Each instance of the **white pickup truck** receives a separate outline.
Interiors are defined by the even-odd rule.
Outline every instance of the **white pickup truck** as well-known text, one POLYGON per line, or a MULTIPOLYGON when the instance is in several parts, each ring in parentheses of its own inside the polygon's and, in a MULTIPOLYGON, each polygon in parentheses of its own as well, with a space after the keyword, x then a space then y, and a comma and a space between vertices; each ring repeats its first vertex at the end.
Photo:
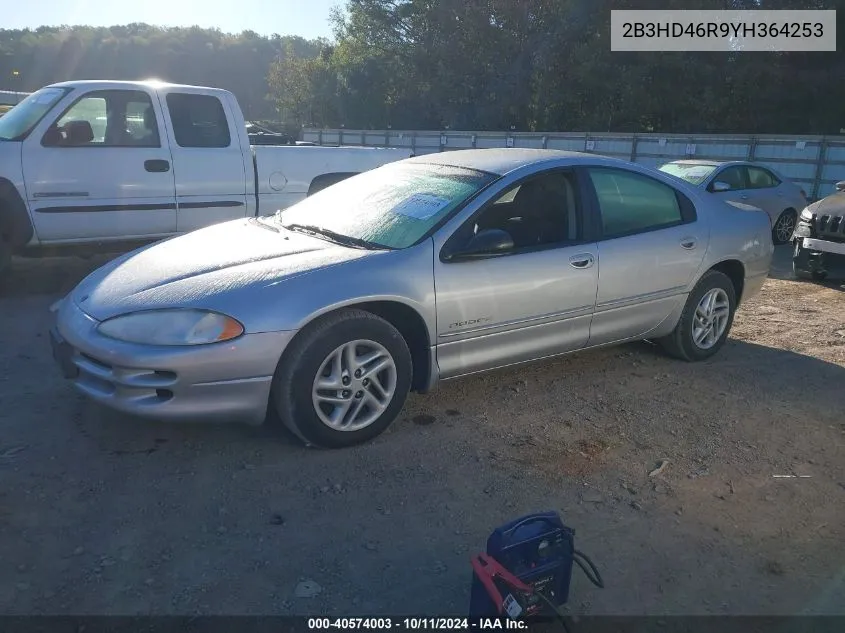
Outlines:
POLYGON ((355 147, 251 146, 243 114, 233 94, 220 89, 153 82, 74 81, 50 85, 32 94, 0 119, 0 273, 9 267, 13 253, 25 255, 56 254, 95 244, 119 245, 148 242, 239 217, 273 214, 314 192, 344 178, 412 155, 410 150, 355 147))

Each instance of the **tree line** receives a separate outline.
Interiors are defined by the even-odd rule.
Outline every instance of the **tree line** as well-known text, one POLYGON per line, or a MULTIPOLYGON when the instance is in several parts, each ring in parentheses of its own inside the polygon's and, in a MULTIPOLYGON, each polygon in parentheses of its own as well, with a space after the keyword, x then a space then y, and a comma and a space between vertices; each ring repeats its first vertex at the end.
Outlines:
POLYGON ((317 40, 193 28, 161 28, 139 24, 102 29, 87 27, 25 31, 0 30, 0 77, 19 69, 19 81, 29 90, 52 81, 76 78, 137 78, 153 76, 172 81, 219 86, 234 91, 249 118, 279 119, 292 126, 364 128, 622 132, 836 134, 845 126, 845 53, 785 53, 622 53, 610 51, 610 9, 838 9, 838 31, 845 31, 845 0, 402 0, 349 0, 332 15, 334 38, 317 40))

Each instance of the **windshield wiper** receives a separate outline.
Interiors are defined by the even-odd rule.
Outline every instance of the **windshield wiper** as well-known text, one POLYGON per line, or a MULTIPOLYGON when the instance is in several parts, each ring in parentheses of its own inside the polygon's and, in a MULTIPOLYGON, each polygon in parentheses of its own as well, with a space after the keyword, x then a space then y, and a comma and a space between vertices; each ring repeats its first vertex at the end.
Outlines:
POLYGON ((385 250, 386 247, 374 244, 368 241, 358 238, 341 234, 325 228, 313 225, 305 225, 297 223, 290 223, 286 224, 282 224, 282 227, 289 230, 315 236, 322 236, 327 238, 331 241, 341 245, 368 250, 385 250))

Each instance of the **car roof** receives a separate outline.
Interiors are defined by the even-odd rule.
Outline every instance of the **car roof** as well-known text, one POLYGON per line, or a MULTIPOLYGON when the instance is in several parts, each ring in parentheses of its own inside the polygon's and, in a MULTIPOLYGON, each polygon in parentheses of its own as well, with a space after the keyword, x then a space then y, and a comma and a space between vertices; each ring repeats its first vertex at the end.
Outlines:
POLYGON ((627 161, 590 153, 568 151, 518 148, 497 148, 495 149, 480 149, 454 150, 422 155, 407 159, 402 162, 432 164, 473 169, 499 175, 503 175, 525 166, 547 162, 565 160, 569 164, 631 164, 627 161))
POLYGON ((174 89, 197 89, 218 92, 226 92, 223 89, 205 86, 185 84, 172 83, 155 79, 148 79, 146 80, 133 81, 123 80, 74 80, 59 82, 50 84, 45 88, 62 88, 125 89, 137 88, 142 87, 150 89, 159 89, 163 88, 174 89))

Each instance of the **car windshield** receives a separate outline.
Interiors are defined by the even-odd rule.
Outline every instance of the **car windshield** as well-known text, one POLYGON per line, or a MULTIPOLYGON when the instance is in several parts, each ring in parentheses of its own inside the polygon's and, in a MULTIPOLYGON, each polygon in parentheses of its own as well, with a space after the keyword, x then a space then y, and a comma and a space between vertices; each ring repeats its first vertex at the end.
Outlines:
POLYGON ((660 167, 660 171, 682 179, 694 185, 699 185, 705 181, 715 170, 717 166, 704 164, 696 164, 678 163, 670 162, 660 167))
POLYGON ((458 167, 423 164, 392 164, 351 177, 327 188, 282 211, 279 215, 282 226, 289 229, 321 234, 335 241, 361 247, 399 249, 411 246, 424 236, 428 231, 460 205, 498 177, 496 175, 458 167))
POLYGON ((31 94, 0 118, 0 140, 7 141, 22 140, 41 120, 49 111, 69 90, 68 88, 44 88, 31 94))

